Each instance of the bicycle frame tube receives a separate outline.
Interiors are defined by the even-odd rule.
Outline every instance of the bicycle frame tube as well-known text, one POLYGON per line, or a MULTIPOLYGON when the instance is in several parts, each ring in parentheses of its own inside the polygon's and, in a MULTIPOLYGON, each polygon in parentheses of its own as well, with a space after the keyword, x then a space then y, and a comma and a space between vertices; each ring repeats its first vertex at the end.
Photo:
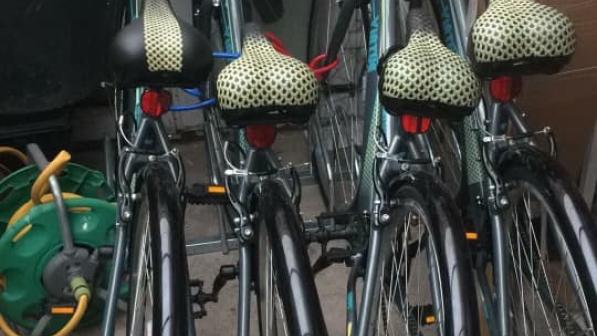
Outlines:
MULTIPOLYGON (((483 300, 493 306, 486 310, 495 313, 496 318, 491 314, 487 314, 489 325, 494 326, 496 330, 492 329, 491 333, 495 335, 507 335, 509 328, 509 319, 508 315, 509 307, 508 297, 507 270, 506 239, 505 224, 502 220, 500 214, 488 202, 489 195, 487 191, 495 190, 494 182, 488 175, 485 168, 479 160, 485 148, 481 140, 486 126, 488 130, 498 130, 501 117, 499 110, 490 107, 496 107, 489 104, 490 109, 487 111, 484 98, 471 116, 465 118, 463 130, 463 166, 468 167, 467 178, 470 190, 479 192, 479 195, 473 195, 469 200, 483 198, 485 206, 490 206, 488 217, 492 234, 494 263, 493 264, 494 284, 496 289, 494 298, 490 288, 485 288, 480 291, 481 295, 490 295, 483 300)), ((457 47, 457 52, 463 57, 467 58, 466 44, 469 22, 467 22, 465 6, 463 0, 449 1, 452 20, 457 47)), ((482 268, 477 271, 479 279, 486 276, 482 268)), ((475 222, 483 223, 483 214, 478 218, 472 218, 475 222)), ((479 280, 479 285, 486 284, 486 282, 479 280)), ((475 203, 469 207, 479 207, 475 203)), ((484 157, 492 157, 491 153, 484 157)))
POLYGON ((377 90, 378 80, 377 68, 379 57, 385 53, 393 44, 395 40, 396 24, 394 18, 396 12, 395 1, 387 0, 371 0, 371 26, 369 40, 369 49, 366 84, 367 90, 366 101, 370 102, 366 107, 365 129, 363 143, 365 152, 355 207, 359 211, 369 211, 375 202, 373 188, 373 170, 375 157, 377 150, 375 140, 380 130, 391 140, 400 122, 385 112, 380 104, 377 90))
MULTIPOLYGON (((252 266, 251 247, 248 241, 244 239, 240 239, 239 252, 239 264, 240 270, 239 275, 238 324, 237 334, 240 336, 248 336, 250 332, 250 314, 251 296, 252 266)), ((222 30, 224 34, 225 44, 226 51, 240 53, 242 49, 243 26, 244 18, 242 4, 240 0, 222 0, 222 12, 224 19, 222 30)), ((244 168, 249 173, 260 168, 257 167, 259 163, 268 162, 270 166, 276 170, 281 166, 269 149, 258 153, 252 149, 248 147, 243 136, 243 131, 236 131, 235 137, 242 149, 249 151, 246 160, 244 168)), ((242 181, 240 186, 239 199, 241 203, 245 202, 252 185, 249 180, 249 176, 245 176, 242 181)), ((216 148, 216 152, 222 148, 216 148)), ((249 223, 247 228, 251 229, 249 223)), ((245 227, 240 227, 241 231, 245 227)))
MULTIPOLYGON (((118 203, 118 216, 116 227, 114 258, 114 265, 109 276, 109 285, 102 323, 102 336, 112 336, 114 332, 114 322, 117 306, 121 278, 125 262, 125 252, 128 244, 127 233, 130 229, 129 225, 133 216, 130 197, 137 191, 131 189, 130 179, 149 162, 159 160, 165 160, 176 182, 184 184, 184 170, 182 166, 182 162, 178 156, 177 152, 173 152, 163 126, 160 119, 147 118, 143 116, 140 121, 137 135, 133 143, 128 143, 133 147, 127 147, 118 154, 118 165, 119 169, 117 173, 118 180, 115 184, 119 194, 118 203), (148 140, 154 142, 155 150, 151 154, 138 148, 148 140)), ((123 133, 119 137, 126 137, 123 133)))
MULTIPOLYGON (((251 281, 252 277, 251 272, 251 257, 250 244, 246 241, 240 238, 239 249, 239 290, 237 320, 237 335, 242 336, 248 336, 250 331, 250 313, 251 281)), ((224 47, 227 52, 233 52, 240 53, 242 50, 242 28, 241 23, 245 21, 240 0, 221 0, 221 6, 223 21, 220 28, 222 32, 224 40, 224 47)), ((210 143, 208 146, 212 146, 213 156, 218 161, 215 169, 226 169, 224 161, 217 158, 223 159, 222 154, 223 150, 219 136, 217 127, 213 127, 218 117, 212 114, 217 113, 216 109, 210 109, 207 119, 209 121, 207 126, 210 143)), ((239 198, 242 204, 245 200, 247 195, 246 191, 248 186, 248 178, 244 178, 241 185, 239 198)), ((228 217, 224 208, 219 207, 219 215, 221 223, 229 218, 228 217)), ((223 183, 224 176, 220 175, 223 170, 219 172, 213 172, 212 175, 214 180, 220 179, 223 183)), ((221 224, 221 234, 222 242, 226 241, 226 235, 221 224)), ((245 167, 250 167, 254 162, 247 160, 245 167)), ((241 136, 240 132, 236 132, 237 134, 236 138, 240 141, 241 136)), ((228 246, 224 246, 225 252, 228 246)))
MULTIPOLYGON (((114 266, 111 271, 109 277, 108 294, 107 292, 106 305, 103 315, 101 328, 102 336, 113 336, 115 324, 114 321, 117 308, 117 304, 120 286, 120 281, 124 267, 125 259, 125 251, 128 244, 128 230, 120 213, 115 224, 114 266)), ((129 0, 127 4, 127 8, 125 20, 127 24, 139 15, 139 5, 138 0, 129 0)), ((127 103, 123 101, 122 97, 115 91, 114 99, 115 117, 117 121, 119 115, 118 110, 122 111, 123 105, 127 103)), ((122 139, 117 135, 117 147, 119 151, 122 149, 122 139)), ((138 104, 139 90, 135 90, 136 107, 138 104)), ((117 187, 119 181, 114 181, 113 189, 117 187)), ((113 168, 114 163, 110 164, 113 168)))
MULTIPOLYGON (((394 37, 395 30, 390 30, 391 14, 394 7, 395 1, 383 0, 371 0, 371 25, 369 41, 369 49, 367 73, 367 101, 371 103, 366 106, 366 115, 370 117, 365 120, 366 130, 363 145, 366 150, 363 162, 362 175, 360 179, 356 207, 359 212, 366 211, 371 212, 377 200, 374 192, 375 166, 377 147, 375 143, 379 129, 384 127, 383 132, 391 131, 388 120, 388 116, 381 106, 377 92, 377 86, 378 80, 377 67, 379 56, 384 54, 386 50, 390 47, 394 37)), ((368 251, 368 260, 365 275, 363 292, 357 324, 356 335, 365 336, 368 329, 375 292, 375 287, 378 271, 378 265, 376 261, 379 257, 381 242, 381 231, 377 225, 369 224, 373 228, 370 232, 368 251)), ((376 216, 372 216, 371 221, 377 221, 376 216)), ((388 137, 392 135, 386 133, 388 137)))
POLYGON ((105 307, 102 322, 102 336, 111 336, 114 334, 115 318, 117 308, 117 304, 120 286, 120 282, 125 262, 125 251, 128 243, 126 227, 119 218, 116 223, 114 263, 114 266, 109 277, 109 284, 105 307))
MULTIPOLYGON (((379 270, 377 261, 379 257, 382 235, 382 229, 377 223, 377 208, 380 201, 377 197, 373 186, 379 178, 376 174, 375 162, 378 152, 376 140, 380 131, 384 134, 389 146, 387 155, 403 155, 415 159, 422 159, 421 153, 427 153, 433 162, 433 155, 429 140, 426 135, 410 136, 401 136, 400 119, 385 112, 379 101, 378 92, 378 78, 377 69, 379 57, 385 54, 389 48, 396 44, 401 35, 397 22, 396 15, 398 11, 397 2, 392 0, 371 0, 371 27, 369 39, 369 49, 367 75, 367 96, 366 101, 371 102, 367 107, 365 124, 366 130, 363 142, 365 153, 357 197, 353 210, 372 213, 370 227, 371 227, 368 248, 367 261, 362 298, 359 309, 356 335, 365 336, 368 331, 375 292, 375 286, 379 270)), ((398 173, 393 163, 387 160, 381 163, 380 176, 383 180, 398 173)))
MULTIPOLYGON (((243 238, 243 232, 247 230, 254 232, 251 221, 248 217, 247 219, 239 219, 240 244, 239 267, 240 267, 239 276, 238 322, 237 333, 240 336, 248 336, 250 332, 251 285, 253 277, 252 272, 252 246, 249 240, 243 238)), ((238 190, 238 200, 240 204, 247 204, 250 193, 263 181, 270 179, 278 172, 281 167, 280 163, 271 149, 265 149, 257 150, 250 148, 245 161, 243 169, 246 173, 242 178, 238 190), (271 174, 259 176, 257 182, 251 178, 258 174, 263 173, 264 169, 271 174)), ((284 179, 278 179, 287 194, 291 189, 284 179)), ((282 255, 284 251, 274 251, 274 253, 282 255)), ((304 243, 302 241, 294 243, 304 243)), ((273 230, 276 228, 268 228, 273 230)))
MULTIPOLYGON (((218 116, 215 114, 219 112, 213 108, 204 110, 204 126, 207 151, 209 158, 209 166, 211 179, 211 183, 215 185, 223 185, 223 178, 222 174, 225 169, 225 163, 222 152, 222 143, 219 134, 218 116)), ((226 228, 229 223, 229 217, 227 214, 225 206, 219 205, 217 207, 220 232, 221 247, 224 254, 228 253, 230 249, 228 245, 226 228)), ((193 242, 187 244, 187 249, 194 244, 193 242)))
MULTIPOLYGON (((487 208, 489 224, 492 232, 493 257, 495 292, 491 293, 490 288, 485 288, 481 291, 485 301, 494 304, 488 310, 497 314, 488 314, 489 324, 498 328, 492 329, 492 335, 508 335, 510 331, 508 278, 508 256, 506 247, 507 241, 507 225, 502 217, 502 211, 495 205, 496 199, 502 195, 495 191, 500 189, 500 182, 496 180, 494 162, 497 158, 500 150, 506 143, 495 140, 506 135, 507 125, 511 125, 513 130, 524 138, 528 138, 530 145, 535 144, 530 136, 533 132, 524 119, 523 113, 513 102, 507 103, 501 103, 494 101, 486 91, 482 101, 473 116, 466 118, 463 139, 477 139, 470 142, 464 141, 463 158, 467 167, 477 167, 473 169, 482 173, 478 180, 482 188, 480 196, 487 208), (478 161, 480 151, 470 146, 480 146, 483 153, 482 163, 478 161), (495 295, 495 301, 491 298, 495 295)), ((467 44, 468 29, 475 18, 467 18, 467 13, 465 0, 450 1, 452 18, 454 26, 461 56, 468 57, 465 48, 467 44)), ((473 218, 473 220, 482 223, 484 218, 473 218)), ((478 277, 485 276, 480 269, 478 277)), ((548 134, 549 129, 545 129, 543 134, 548 134)), ((555 146, 552 140, 552 153, 555 146)), ((474 207, 479 205, 469 205, 474 207)))
MULTIPOLYGON (((251 296, 252 268, 252 259, 250 242, 244 239, 240 239, 239 256, 239 280, 238 317, 237 334, 240 336, 248 336, 250 332, 250 318, 251 296)), ((244 168, 249 173, 256 171, 260 159, 268 158, 271 156, 265 156, 263 152, 257 152, 251 148, 247 156, 244 168)), ((241 204, 245 204, 248 200, 249 193, 251 188, 250 175, 244 175, 240 185, 238 199, 241 204)), ((249 219, 243 220, 242 218, 239 222, 239 230, 241 231, 248 229, 254 232, 249 219)), ((278 167, 277 162, 269 162, 274 167, 278 167)))
POLYGON ((242 27, 240 23, 244 21, 243 10, 241 0, 222 0, 222 13, 225 20, 225 27, 222 27, 227 31, 224 31, 225 39, 225 46, 228 52, 235 52, 240 53, 242 49, 242 27))
MULTIPOLYGON (((378 150, 375 142, 378 137, 378 132, 382 131, 389 143, 389 154, 397 154, 401 151, 406 151, 416 155, 418 145, 414 139, 408 139, 400 136, 400 124, 399 119, 386 113, 380 104, 377 90, 378 84, 377 68, 379 57, 385 54, 389 48, 395 44, 399 35, 395 16, 397 12, 396 1, 386 0, 372 0, 371 5, 372 18, 369 40, 369 53, 367 83, 367 101, 372 103, 368 105, 366 113, 369 117, 365 122, 367 131, 363 143, 366 150, 355 208, 360 212, 367 211, 372 213, 370 226, 371 226, 367 256, 368 260, 365 275, 363 292, 357 324, 356 335, 365 336, 368 330, 375 297, 375 287, 379 270, 377 261, 380 251, 382 235, 381 227, 377 223, 376 208, 379 201, 374 191, 375 175, 375 161, 378 150)), ((387 161, 382 163, 381 172, 382 177, 391 174, 389 170, 391 164, 387 161)))

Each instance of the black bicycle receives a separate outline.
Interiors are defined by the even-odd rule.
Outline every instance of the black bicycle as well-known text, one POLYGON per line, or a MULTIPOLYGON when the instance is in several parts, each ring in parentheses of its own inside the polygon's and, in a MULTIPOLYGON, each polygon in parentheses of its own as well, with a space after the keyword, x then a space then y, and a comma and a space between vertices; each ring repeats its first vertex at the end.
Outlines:
POLYGON ((313 57, 325 52, 322 65, 338 64, 322 81, 322 98, 310 123, 309 134, 312 146, 313 169, 328 209, 307 232, 308 241, 321 243, 323 253, 314 265, 316 273, 334 263, 346 263, 351 269, 346 292, 346 335, 478 335, 476 295, 470 269, 470 258, 462 219, 450 191, 441 180, 443 169, 430 125, 445 119, 459 120, 472 112, 480 97, 479 82, 469 65, 443 45, 435 23, 439 21, 429 7, 430 1, 357 0, 337 1, 312 1, 309 54, 313 57), (333 240, 348 241, 346 248, 330 247, 333 240), (362 289, 357 285, 362 277, 362 289))
MULTIPOLYGON (((275 124, 283 122, 304 123, 309 117, 318 98, 318 83, 310 68, 296 59, 279 54, 255 26, 242 24, 251 17, 243 12, 242 1, 229 1, 216 8, 211 2, 196 3, 195 28, 176 18, 168 0, 146 0, 128 7, 127 18, 135 19, 125 26, 115 39, 112 50, 112 62, 116 80, 114 101, 118 131, 116 167, 113 176, 118 194, 119 214, 113 272, 103 328, 104 336, 113 334, 117 290, 123 272, 128 277, 130 296, 128 302, 127 335, 194 335, 194 319, 205 315, 204 303, 217 300, 218 292, 227 281, 239 277, 238 335, 248 335, 251 289, 257 293, 261 334, 324 335, 325 329, 308 257, 301 233, 302 222, 297 210, 301 189, 293 169, 281 166, 270 148, 275 138, 275 124), (213 293, 203 293, 201 282, 189 281, 188 272, 183 211, 186 203, 222 205, 222 217, 239 246, 240 254, 238 265, 223 266, 214 283, 213 293), (178 153, 169 143, 160 118, 167 112, 204 108, 213 185, 185 188, 184 168, 178 153), (174 105, 166 88, 177 87, 198 98, 199 103, 184 107, 174 105), (212 55, 233 61, 208 82, 208 76, 212 67, 211 44, 223 48, 212 55), (217 88, 218 106, 212 95, 217 88), (250 86, 255 80, 263 85, 250 86)), ((280 9, 272 7, 266 14, 273 18, 280 9)))
MULTIPOLYGON (((112 176, 118 198, 118 212, 114 261, 103 325, 103 335, 113 335, 114 320, 122 274, 128 278, 129 292, 127 320, 127 335, 181 335, 194 334, 194 320, 192 316, 184 230, 183 196, 184 170, 178 151, 171 146, 160 118, 171 109, 171 97, 166 87, 196 87, 205 82, 212 66, 212 53, 208 39, 192 26, 178 19, 167 0, 145 0, 141 4, 136 2, 126 7, 123 17, 126 24, 114 39, 110 52, 111 64, 114 76, 114 107, 117 129, 115 158, 109 158, 108 170, 112 176)), ((106 152, 114 153, 109 145, 106 152)))
MULTIPOLYGON (((490 335, 594 335, 597 321, 597 277, 594 272, 597 261, 597 227, 574 182, 556 160, 555 138, 549 127, 533 130, 515 100, 521 92, 521 76, 539 73, 553 73, 562 69, 572 57, 576 43, 573 22, 554 8, 531 1, 490 1, 484 13, 477 18, 475 8, 483 2, 471 1, 435 1, 436 8, 443 18, 443 37, 452 48, 469 57, 478 75, 485 80, 485 92, 482 102, 474 113, 457 127, 461 145, 463 178, 461 192, 463 209, 479 237, 474 243, 475 259, 475 274, 490 335)), ((446 169, 461 169, 447 165, 446 169)))

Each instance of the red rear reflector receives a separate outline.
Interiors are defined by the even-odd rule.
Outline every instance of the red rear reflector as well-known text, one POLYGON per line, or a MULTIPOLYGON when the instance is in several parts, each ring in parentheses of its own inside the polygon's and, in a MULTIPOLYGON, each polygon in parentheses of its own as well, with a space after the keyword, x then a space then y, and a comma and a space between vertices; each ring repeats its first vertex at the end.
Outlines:
POLYGON ((423 133, 427 132, 430 126, 431 120, 430 118, 415 116, 406 114, 402 114, 400 118, 401 120, 401 124, 402 128, 406 133, 413 134, 423 133))
POLYGON ((165 90, 160 90, 148 89, 143 92, 141 99, 141 109, 145 114, 154 118, 158 118, 159 117, 168 111, 171 104, 172 99, 170 93, 165 90))
POLYGON ((490 86, 490 92, 492 96, 496 101, 501 102, 510 102, 520 94, 522 89, 522 81, 520 77, 515 77, 503 76, 495 79, 491 81, 490 86))
POLYGON ((258 149, 263 149, 271 147, 275 140, 276 136, 276 130, 274 125, 252 125, 245 128, 245 136, 248 142, 253 148, 258 149))

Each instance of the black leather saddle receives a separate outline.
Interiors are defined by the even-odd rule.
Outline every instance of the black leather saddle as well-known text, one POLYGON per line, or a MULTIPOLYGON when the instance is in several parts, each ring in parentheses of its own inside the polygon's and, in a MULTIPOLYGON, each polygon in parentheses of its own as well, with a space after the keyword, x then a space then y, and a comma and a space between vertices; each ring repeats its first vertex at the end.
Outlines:
POLYGON ((213 61, 209 40, 191 25, 181 20, 174 14, 169 0, 145 0, 138 18, 123 28, 117 35, 112 44, 110 52, 110 62, 117 86, 124 87, 152 86, 157 87, 193 87, 205 81, 212 67, 213 61))

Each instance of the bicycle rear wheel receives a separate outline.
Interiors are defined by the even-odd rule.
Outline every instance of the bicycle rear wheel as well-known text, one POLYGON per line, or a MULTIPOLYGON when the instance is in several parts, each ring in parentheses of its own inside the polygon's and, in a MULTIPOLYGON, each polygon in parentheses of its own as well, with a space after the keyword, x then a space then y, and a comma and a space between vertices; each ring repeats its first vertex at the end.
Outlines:
POLYGON ((300 220, 290 199, 279 182, 271 181, 265 181, 261 186, 260 191, 257 196, 259 218, 256 224, 256 243, 254 253, 256 269, 254 273, 258 306, 259 324, 261 335, 267 336, 284 335, 310 335, 314 336, 327 335, 320 304, 310 263, 300 225, 300 220))
POLYGON ((147 167, 144 176, 140 202, 135 212, 137 216, 132 232, 130 251, 130 295, 127 316, 127 336, 165 335, 173 336, 190 335, 192 323, 188 279, 188 272, 183 227, 183 218, 176 185, 168 168, 160 164, 152 164, 147 167))
POLYGON ((368 335, 478 335, 478 327, 476 298, 463 227, 459 219, 458 211, 444 188, 429 181, 430 177, 418 177, 414 182, 405 184, 399 187, 395 195, 399 204, 391 214, 390 222, 383 228, 380 255, 378 261, 378 274, 371 321, 368 335))
POLYGON ((368 24, 369 14, 365 7, 344 9, 349 15, 340 15, 344 6, 354 5, 356 1, 345 1, 326 0, 322 1, 313 1, 309 34, 309 57, 312 58, 320 54, 334 52, 328 49, 338 22, 347 26, 344 38, 339 46, 337 58, 339 62, 338 66, 332 70, 323 82, 322 98, 317 106, 317 110, 309 125, 309 131, 314 168, 324 200, 330 210, 345 209, 351 204, 355 196, 358 185, 359 172, 362 153, 361 150, 365 117, 364 106, 368 24))
POLYGON ((509 253, 510 273, 509 277, 512 330, 512 335, 595 335, 595 323, 597 316, 597 276, 594 271, 597 260, 597 232, 588 210, 578 192, 565 173, 557 164, 537 150, 523 147, 506 153, 501 169, 502 176, 509 187, 511 207, 507 214, 509 220, 507 249, 509 253))
POLYGON ((259 322, 259 327, 261 335, 273 336, 280 335, 290 335, 288 328, 288 323, 284 309, 284 305, 281 298, 278 286, 277 273, 274 264, 272 249, 272 242, 264 222, 261 223, 265 225, 259 225, 257 229, 257 248, 256 259, 257 271, 256 276, 257 280, 257 298, 259 322))

